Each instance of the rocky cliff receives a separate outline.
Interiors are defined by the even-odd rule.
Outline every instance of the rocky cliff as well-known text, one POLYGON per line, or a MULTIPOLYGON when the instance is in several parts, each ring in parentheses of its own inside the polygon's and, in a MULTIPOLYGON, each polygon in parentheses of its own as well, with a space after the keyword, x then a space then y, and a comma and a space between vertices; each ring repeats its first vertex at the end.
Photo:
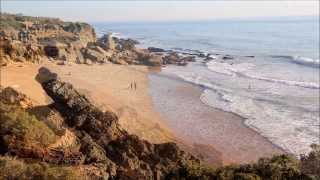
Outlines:
POLYGON ((69 62, 74 62, 79 64, 112 63, 125 65, 129 64, 155 66, 160 66, 166 64, 186 65, 189 61, 194 61, 194 56, 183 57, 174 52, 167 52, 163 49, 156 48, 140 49, 134 46, 140 42, 130 39, 120 39, 107 34, 97 39, 94 29, 88 23, 72 22, 65 22, 59 19, 54 18, 34 17, 1 13, 0 47, 1 65, 5 65, 9 62, 14 61, 23 62, 27 61, 36 62, 40 62, 48 59, 60 65, 63 65, 69 62))

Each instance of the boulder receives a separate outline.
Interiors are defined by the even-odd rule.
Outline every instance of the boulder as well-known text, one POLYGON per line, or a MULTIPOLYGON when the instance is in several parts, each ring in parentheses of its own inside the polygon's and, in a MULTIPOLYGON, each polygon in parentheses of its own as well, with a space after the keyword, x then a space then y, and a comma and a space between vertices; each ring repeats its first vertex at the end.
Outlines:
POLYGON ((93 62, 98 63, 104 63, 108 61, 111 56, 110 53, 108 53, 101 48, 97 46, 93 46, 95 47, 87 48, 83 50, 84 58, 88 59, 93 62))
POLYGON ((151 52, 167 52, 163 49, 154 47, 150 47, 147 49, 151 52))
POLYGON ((181 61, 186 62, 195 62, 196 61, 195 56, 185 56, 187 57, 183 57, 179 60, 181 61))
POLYGON ((180 58, 178 54, 175 52, 171 53, 169 55, 165 56, 163 60, 163 64, 174 64, 178 63, 180 58))
POLYGON ((234 57, 230 55, 226 55, 221 58, 224 60, 229 60, 234 59, 234 57))
POLYGON ((163 59, 161 55, 151 55, 144 64, 146 65, 153 66, 161 66, 163 62, 163 59))
POLYGON ((116 48, 116 44, 114 40, 114 39, 111 34, 106 34, 104 35, 100 38, 99 38, 97 42, 99 46, 101 46, 103 49, 108 50, 115 50, 116 48))
POLYGON ((139 44, 139 42, 135 40, 128 38, 130 39, 116 39, 116 43, 117 43, 116 49, 120 51, 133 50, 135 49, 135 45, 138 44, 139 44))

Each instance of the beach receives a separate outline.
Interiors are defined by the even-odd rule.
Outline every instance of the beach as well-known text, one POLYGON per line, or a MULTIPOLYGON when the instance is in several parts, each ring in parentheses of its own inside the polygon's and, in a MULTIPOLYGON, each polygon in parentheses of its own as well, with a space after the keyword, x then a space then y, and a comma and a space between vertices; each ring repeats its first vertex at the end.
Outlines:
POLYGON ((35 105, 45 105, 51 102, 50 98, 46 95, 42 87, 35 79, 38 69, 43 66, 48 68, 59 75, 62 80, 70 82, 93 102, 97 106, 102 109, 110 109, 116 113, 119 117, 119 122, 124 129, 131 133, 139 136, 154 143, 173 141, 173 135, 163 122, 159 114, 153 109, 151 98, 148 94, 148 84, 147 73, 148 71, 146 66, 121 66, 112 64, 98 65, 91 65, 93 66, 72 64, 62 66, 49 62, 45 62, 41 64, 21 63, 13 63, 7 66, 1 68, 1 85, 4 87, 10 86, 19 91, 24 93, 31 98, 35 105), (136 90, 130 88, 130 83, 136 82, 136 90))
MULTIPOLYGON (((151 89, 151 94, 153 98, 155 106, 160 111, 170 128, 175 130, 176 135, 195 147, 201 147, 201 145, 205 145, 213 147, 222 154, 222 158, 223 164, 239 163, 243 163, 255 161, 259 158, 264 157, 269 157, 275 154, 285 153, 284 151, 256 132, 245 125, 243 118, 235 114, 216 109, 206 105, 200 101, 200 96, 202 93, 203 89, 198 86, 185 82, 177 78, 170 76, 168 76, 161 74, 152 74, 149 76, 151 89)), ((208 162, 212 161, 210 156, 206 158, 208 162)))
POLYGON ((70 63, 62 66, 49 62, 45 62, 41 64, 17 63, 13 63, 1 69, 1 83, 3 87, 10 86, 24 93, 33 100, 36 105, 45 105, 51 102, 50 98, 47 96, 40 85, 35 79, 38 69, 43 66, 58 74, 62 80, 72 83, 80 92, 84 94, 97 106, 102 109, 108 109, 114 111, 118 115, 121 126, 129 132, 154 143, 174 141, 181 145, 185 149, 201 157, 206 163, 217 165, 248 162, 254 161, 261 157, 268 157, 274 154, 284 153, 282 150, 274 145, 254 131, 244 125, 242 117, 207 106, 200 101, 199 97, 202 91, 200 88, 188 83, 161 75, 161 72, 155 72, 149 69, 145 66, 123 66, 111 64, 97 65, 80 65, 70 63), (136 85, 136 90, 134 87, 134 82, 136 85))

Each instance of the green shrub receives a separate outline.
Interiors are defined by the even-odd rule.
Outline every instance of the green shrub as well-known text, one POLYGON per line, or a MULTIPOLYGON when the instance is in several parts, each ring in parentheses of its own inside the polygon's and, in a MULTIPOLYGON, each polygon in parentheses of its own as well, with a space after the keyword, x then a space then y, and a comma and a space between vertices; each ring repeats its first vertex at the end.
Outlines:
POLYGON ((59 179, 73 180, 82 179, 77 170, 77 169, 71 166, 53 166, 43 162, 33 163, 26 163, 23 161, 10 157, 0 156, 0 179, 44 179, 61 180, 59 179))
MULTIPOLYGON (((4 105, 6 106, 6 110, 1 109, 0 130, 0 134, 3 138, 4 143, 8 146, 12 145, 18 148, 38 146, 41 147, 46 147, 50 144, 55 142, 57 138, 53 131, 43 122, 36 119, 36 117, 31 115, 21 108, 15 107, 8 105, 4 105)), ((0 106, 3 107, 3 105, 0 106)))

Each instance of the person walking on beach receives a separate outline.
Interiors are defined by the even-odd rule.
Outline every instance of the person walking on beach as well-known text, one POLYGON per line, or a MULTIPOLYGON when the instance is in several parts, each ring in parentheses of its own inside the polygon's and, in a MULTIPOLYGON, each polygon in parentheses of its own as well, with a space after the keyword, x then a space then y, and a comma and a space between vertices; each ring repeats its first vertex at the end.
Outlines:
POLYGON ((137 89, 137 85, 135 81, 134 83, 134 87, 135 91, 137 89))
POLYGON ((133 86, 131 81, 130 85, 130 89, 133 89, 133 86))

